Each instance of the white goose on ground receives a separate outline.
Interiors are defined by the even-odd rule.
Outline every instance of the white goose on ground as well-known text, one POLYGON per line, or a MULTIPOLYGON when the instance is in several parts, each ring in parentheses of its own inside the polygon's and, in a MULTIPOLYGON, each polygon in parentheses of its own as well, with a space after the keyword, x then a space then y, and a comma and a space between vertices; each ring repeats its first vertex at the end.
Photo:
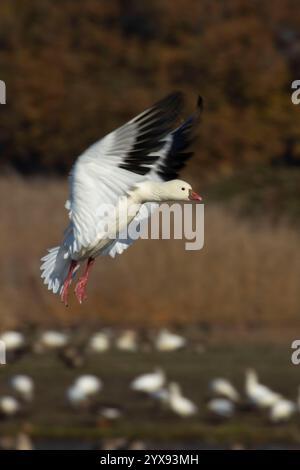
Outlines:
POLYGON ((92 398, 96 396, 103 388, 102 381, 97 377, 93 375, 85 374, 80 376, 79 376, 67 390, 66 393, 66 397, 70 405, 76 408, 85 408, 89 406, 92 398))
POLYGON ((120 334, 116 340, 116 348, 123 351, 134 352, 136 352, 138 349, 137 339, 137 335, 136 331, 132 330, 125 330, 120 334))
POLYGON ((194 415, 198 412, 198 408, 191 400, 187 398, 182 395, 181 390, 178 384, 174 382, 169 384, 169 393, 168 404, 171 410, 176 414, 184 418, 189 417, 194 415))
POLYGON ((86 374, 80 376, 75 380, 74 385, 77 389, 81 390, 85 395, 89 396, 94 395, 101 391, 102 387, 103 387, 102 382, 99 378, 93 375, 86 374))
POLYGON ((12 396, 6 395, 8 396, 4 396, 0 397, 0 414, 4 417, 12 417, 18 414, 21 408, 19 401, 16 398, 12 396))
POLYGON ((4 342, 7 351, 12 351, 14 352, 19 350, 23 348, 25 344, 25 338, 23 334, 17 331, 6 331, 0 335, 0 340, 4 342))
POLYGON ((177 334, 171 332, 166 329, 162 329, 158 334, 156 339, 155 342, 155 346, 157 350, 162 351, 174 351, 180 349, 181 349, 186 346, 186 340, 184 337, 177 334))
POLYGON ((276 424, 285 422, 289 420, 297 410, 297 407, 295 403, 289 400, 282 398, 277 401, 271 406, 269 414, 269 418, 272 423, 276 424))
POLYGON ((50 330, 43 332, 40 336, 35 346, 35 350, 38 352, 57 350, 61 349, 67 345, 69 341, 69 336, 65 333, 58 331, 53 330, 50 330))
POLYGON ((113 406, 102 406, 100 409, 98 414, 100 418, 103 418, 109 421, 114 421, 119 419, 122 418, 123 414, 122 410, 120 408, 113 406))
POLYGON ((165 373, 162 369, 158 368, 152 373, 142 374, 133 380, 130 387, 134 391, 146 393, 150 394, 158 391, 164 386, 166 379, 165 373))
POLYGON ((230 400, 226 398, 212 398, 207 404, 207 408, 210 413, 215 416, 221 418, 231 418, 233 415, 235 410, 235 406, 233 402, 230 400))
POLYGON ((282 399, 280 394, 276 393, 266 386, 259 383, 257 373, 252 369, 248 369, 246 372, 246 380, 245 389, 247 397, 252 404, 258 408, 264 409, 272 407, 275 403, 282 399))
POLYGON ((109 333, 105 331, 100 331, 95 333, 90 337, 90 338, 88 342, 88 350, 93 353, 101 353, 107 351, 110 347, 111 343, 111 339, 109 333))
POLYGON ((209 389, 211 394, 216 396, 226 398, 236 403, 239 399, 239 394, 235 388, 231 383, 230 381, 224 378, 216 378, 211 381, 209 385, 209 389))
MULTIPOLYGON (((128 225, 137 228, 143 220, 147 219, 152 211, 157 208, 159 202, 168 201, 200 201, 201 197, 193 191, 191 186, 186 182, 176 179, 180 170, 192 153, 185 152, 191 141, 191 136, 199 115, 198 111, 174 130, 176 120, 181 113, 183 101, 182 94, 177 92, 170 95, 91 146, 77 160, 72 170, 70 180, 70 198, 66 204, 69 214, 70 222, 61 245, 50 249, 48 254, 42 259, 41 271, 44 282, 53 293, 60 294, 62 301, 67 305, 69 287, 81 263, 87 260, 87 264, 83 275, 79 280, 75 288, 76 297, 80 303, 86 298, 85 294, 89 273, 97 255, 109 255, 113 257, 128 248, 138 236, 128 235, 128 225)), ((201 109, 202 101, 199 97, 197 109, 201 109)))
POLYGON ((10 382, 11 386, 13 389, 19 396, 21 398, 25 401, 32 401, 34 393, 34 383, 32 378, 26 375, 22 374, 18 374, 18 375, 13 376, 10 382))

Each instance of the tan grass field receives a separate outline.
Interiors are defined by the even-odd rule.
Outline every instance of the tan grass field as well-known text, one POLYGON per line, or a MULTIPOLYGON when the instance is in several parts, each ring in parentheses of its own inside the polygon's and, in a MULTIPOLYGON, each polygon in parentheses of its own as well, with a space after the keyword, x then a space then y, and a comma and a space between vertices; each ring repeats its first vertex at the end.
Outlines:
POLYGON ((58 244, 67 221, 67 214, 63 207, 67 194, 67 186, 65 181, 40 179, 24 180, 14 177, 0 179, 0 213, 1 217, 0 248, 0 327, 22 326, 29 320, 45 325, 64 325, 81 322, 152 327, 167 324, 182 326, 197 324, 225 331, 237 330, 241 332, 253 329, 274 329, 283 334, 283 330, 296 331, 300 326, 300 255, 299 248, 300 236, 295 229, 283 222, 273 226, 266 220, 264 224, 240 219, 222 206, 205 202, 205 246, 200 252, 185 251, 183 241, 139 241, 118 259, 98 258, 90 280, 88 301, 81 306, 77 305, 73 296, 67 309, 60 303, 59 298, 48 292, 40 279, 39 260, 47 248, 58 244))

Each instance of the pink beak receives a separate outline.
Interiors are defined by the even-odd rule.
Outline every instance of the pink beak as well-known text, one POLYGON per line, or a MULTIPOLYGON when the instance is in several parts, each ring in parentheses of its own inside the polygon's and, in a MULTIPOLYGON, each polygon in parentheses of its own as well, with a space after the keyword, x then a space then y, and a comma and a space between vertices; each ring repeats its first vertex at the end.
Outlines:
POLYGON ((189 195, 189 199, 193 201, 202 201, 202 197, 195 192, 191 190, 190 189, 189 195))

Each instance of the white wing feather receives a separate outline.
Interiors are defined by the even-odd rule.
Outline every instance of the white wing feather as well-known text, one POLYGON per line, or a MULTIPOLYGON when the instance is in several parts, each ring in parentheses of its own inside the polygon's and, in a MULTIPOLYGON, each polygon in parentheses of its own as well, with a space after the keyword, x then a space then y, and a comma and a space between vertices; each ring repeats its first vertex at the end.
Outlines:
POLYGON ((121 254, 139 238, 139 233, 143 233, 144 230, 146 230, 146 225, 150 216, 158 209, 159 205, 160 204, 152 202, 153 203, 146 203, 142 205, 140 210, 138 213, 129 225, 127 230, 120 233, 118 238, 102 252, 102 255, 110 255, 113 259, 117 254, 121 254), (137 237, 132 238, 129 234, 136 233, 137 237))
MULTIPOLYGON (((157 151, 151 153, 150 155, 154 157, 155 161, 151 169, 146 175, 146 179, 160 182, 166 179, 175 178, 178 170, 184 166, 185 160, 189 158, 190 154, 183 154, 182 152, 189 146, 192 132, 194 126, 197 122, 199 117, 199 113, 202 107, 202 101, 200 97, 197 104, 198 106, 196 113, 189 118, 173 131, 168 133, 164 138, 164 145, 157 151), (164 169, 168 173, 164 176, 164 169), (171 172, 169 166, 173 167, 171 172), (168 159, 172 159, 169 163, 168 159)), ((116 241, 108 247, 105 253, 113 257, 117 254, 120 254, 130 246, 135 240, 130 237, 124 238, 116 241)), ((154 211, 158 208, 158 204, 152 203, 143 205, 140 211, 130 225, 136 228, 139 224, 143 224, 154 211), (144 211, 144 206, 147 206, 148 211, 144 211)))
POLYGON ((109 134, 86 150, 78 159, 73 168, 70 179, 71 192, 70 201, 67 206, 73 229, 76 250, 90 246, 96 238, 100 238, 108 222, 107 217, 100 213, 102 204, 109 204, 116 207, 120 198, 125 195, 137 184, 147 179, 147 175, 160 155, 157 151, 165 145, 165 138, 169 133, 181 107, 182 98, 181 94, 175 93, 155 105, 113 132, 109 134))
MULTIPOLYGON (((129 226, 135 231, 140 224, 140 233, 142 233, 144 224, 148 223, 148 219, 158 208, 160 204, 154 203, 147 203, 143 204, 140 210, 129 226)), ((117 239, 102 252, 102 255, 110 255, 113 259, 117 254, 121 254, 135 242, 137 238, 132 238, 122 233, 117 239)), ((163 181, 162 179, 156 172, 159 166, 159 163, 164 160, 171 147, 172 143, 172 132, 165 137, 165 144, 159 152, 153 152, 152 155, 157 155, 158 159, 153 166, 151 170, 146 176, 147 180, 159 181, 163 181)))

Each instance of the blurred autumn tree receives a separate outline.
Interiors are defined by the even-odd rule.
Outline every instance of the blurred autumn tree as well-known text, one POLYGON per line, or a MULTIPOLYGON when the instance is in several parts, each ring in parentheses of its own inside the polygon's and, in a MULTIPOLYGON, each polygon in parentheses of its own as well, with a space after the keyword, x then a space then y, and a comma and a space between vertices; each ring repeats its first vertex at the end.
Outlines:
POLYGON ((0 78, 7 83, 7 105, 1 107, 0 147, 2 167, 13 166, 24 173, 41 172, 67 172, 75 158, 85 147, 171 90, 182 89, 186 94, 190 110, 198 93, 205 97, 206 111, 198 146, 198 159, 194 159, 192 170, 216 168, 225 171, 253 162, 269 162, 285 154, 288 143, 293 142, 293 159, 300 155, 299 108, 290 104, 291 82, 300 77, 300 13, 298 0, 202 0, 198 2, 191 0, 112 0, 108 2, 97 0, 63 0, 56 2, 49 0, 32 0, 28 3, 17 0, 0 0, 0 78))

